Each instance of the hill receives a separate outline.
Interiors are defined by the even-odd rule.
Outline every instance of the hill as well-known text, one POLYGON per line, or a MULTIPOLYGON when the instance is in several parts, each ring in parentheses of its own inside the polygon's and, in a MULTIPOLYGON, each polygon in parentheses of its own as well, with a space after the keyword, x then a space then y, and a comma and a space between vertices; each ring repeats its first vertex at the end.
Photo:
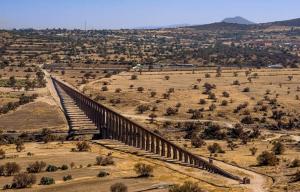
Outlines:
POLYGON ((239 16, 235 17, 229 18, 225 18, 222 22, 228 23, 241 24, 246 25, 250 25, 255 24, 255 23, 244 18, 239 16))

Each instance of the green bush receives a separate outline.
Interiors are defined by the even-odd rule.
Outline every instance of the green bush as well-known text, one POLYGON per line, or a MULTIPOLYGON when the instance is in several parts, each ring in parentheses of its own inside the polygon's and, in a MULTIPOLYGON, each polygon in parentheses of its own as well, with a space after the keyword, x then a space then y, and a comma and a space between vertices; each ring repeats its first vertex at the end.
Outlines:
POLYGON ((107 173, 109 172, 104 171, 100 171, 97 176, 100 177, 105 177, 111 174, 107 173))
POLYGON ((68 168, 68 165, 65 165, 65 164, 61 166, 61 169, 64 170, 68 170, 69 166, 68 168))
POLYGON ((73 180, 72 175, 65 175, 67 176, 63 176, 63 180, 65 181, 72 180, 72 178, 73 180))
POLYGON ((48 165, 48 167, 46 169, 47 172, 56 172, 58 169, 58 167, 54 165, 48 165))
POLYGON ((42 177, 40 181, 40 185, 48 185, 55 184, 55 180, 53 178, 49 177, 42 177))

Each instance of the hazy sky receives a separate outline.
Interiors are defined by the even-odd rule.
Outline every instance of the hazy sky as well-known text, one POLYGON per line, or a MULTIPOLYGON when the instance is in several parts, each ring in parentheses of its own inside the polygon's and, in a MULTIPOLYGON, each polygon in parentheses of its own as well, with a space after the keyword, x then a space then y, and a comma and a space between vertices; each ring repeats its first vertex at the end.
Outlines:
POLYGON ((0 28, 83 28, 86 20, 88 29, 119 28, 128 28, 150 26, 157 26, 177 24, 204 24, 219 21, 226 17, 237 16, 242 16, 255 22, 264 22, 296 18, 300 17, 300 0, 0 0, 0 28))

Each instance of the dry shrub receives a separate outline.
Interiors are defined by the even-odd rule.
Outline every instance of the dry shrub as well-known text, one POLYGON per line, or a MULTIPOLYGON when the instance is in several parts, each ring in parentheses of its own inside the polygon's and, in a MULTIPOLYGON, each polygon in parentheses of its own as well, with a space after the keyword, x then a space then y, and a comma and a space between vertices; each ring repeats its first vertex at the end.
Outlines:
POLYGON ((76 142, 77 151, 81 152, 85 152, 90 151, 91 148, 88 142, 86 141, 82 141, 77 143, 76 142))
POLYGON ((27 171, 30 173, 37 173, 42 172, 45 167, 46 167, 46 163, 42 161, 36 161, 36 162, 29 164, 28 168, 27 166, 27 171))
POLYGON ((198 185, 197 183, 189 182, 190 181, 186 182, 182 185, 176 185, 172 186, 169 190, 169 192, 204 192, 198 185))
POLYGON ((100 156, 96 157, 96 165, 107 166, 105 165, 110 165, 114 164, 114 161, 112 157, 110 156, 100 156))
POLYGON ((138 177, 147 177, 151 176, 151 175, 153 171, 153 167, 150 165, 149 165, 142 163, 139 163, 135 164, 134 168, 135 172, 140 176, 138 177))
POLYGON ((36 176, 32 174, 25 173, 21 173, 19 174, 14 176, 13 181, 12 188, 23 188, 30 187, 34 184, 36 183, 36 176))

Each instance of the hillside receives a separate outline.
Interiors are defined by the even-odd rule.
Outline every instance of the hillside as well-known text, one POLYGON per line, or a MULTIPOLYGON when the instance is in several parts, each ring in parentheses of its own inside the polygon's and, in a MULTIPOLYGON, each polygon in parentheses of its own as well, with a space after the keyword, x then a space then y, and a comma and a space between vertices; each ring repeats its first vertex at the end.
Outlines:
POLYGON ((281 26, 300 27, 300 18, 298 18, 294 19, 281 21, 272 22, 268 23, 265 23, 265 25, 277 25, 281 26))
POLYGON ((190 28, 202 30, 235 30, 233 31, 240 30, 260 29, 262 29, 272 26, 283 26, 296 27, 300 27, 300 18, 288 20, 271 22, 266 23, 254 24, 244 24, 238 23, 236 22, 241 22, 243 21, 236 18, 229 18, 222 21, 223 22, 218 22, 209 24, 199 25, 189 26, 186 28, 190 28))
POLYGON ((250 25, 240 24, 232 23, 220 22, 216 22, 218 23, 214 23, 202 25, 189 26, 188 28, 192 28, 202 30, 247 30, 251 29, 255 27, 255 25, 250 25))

